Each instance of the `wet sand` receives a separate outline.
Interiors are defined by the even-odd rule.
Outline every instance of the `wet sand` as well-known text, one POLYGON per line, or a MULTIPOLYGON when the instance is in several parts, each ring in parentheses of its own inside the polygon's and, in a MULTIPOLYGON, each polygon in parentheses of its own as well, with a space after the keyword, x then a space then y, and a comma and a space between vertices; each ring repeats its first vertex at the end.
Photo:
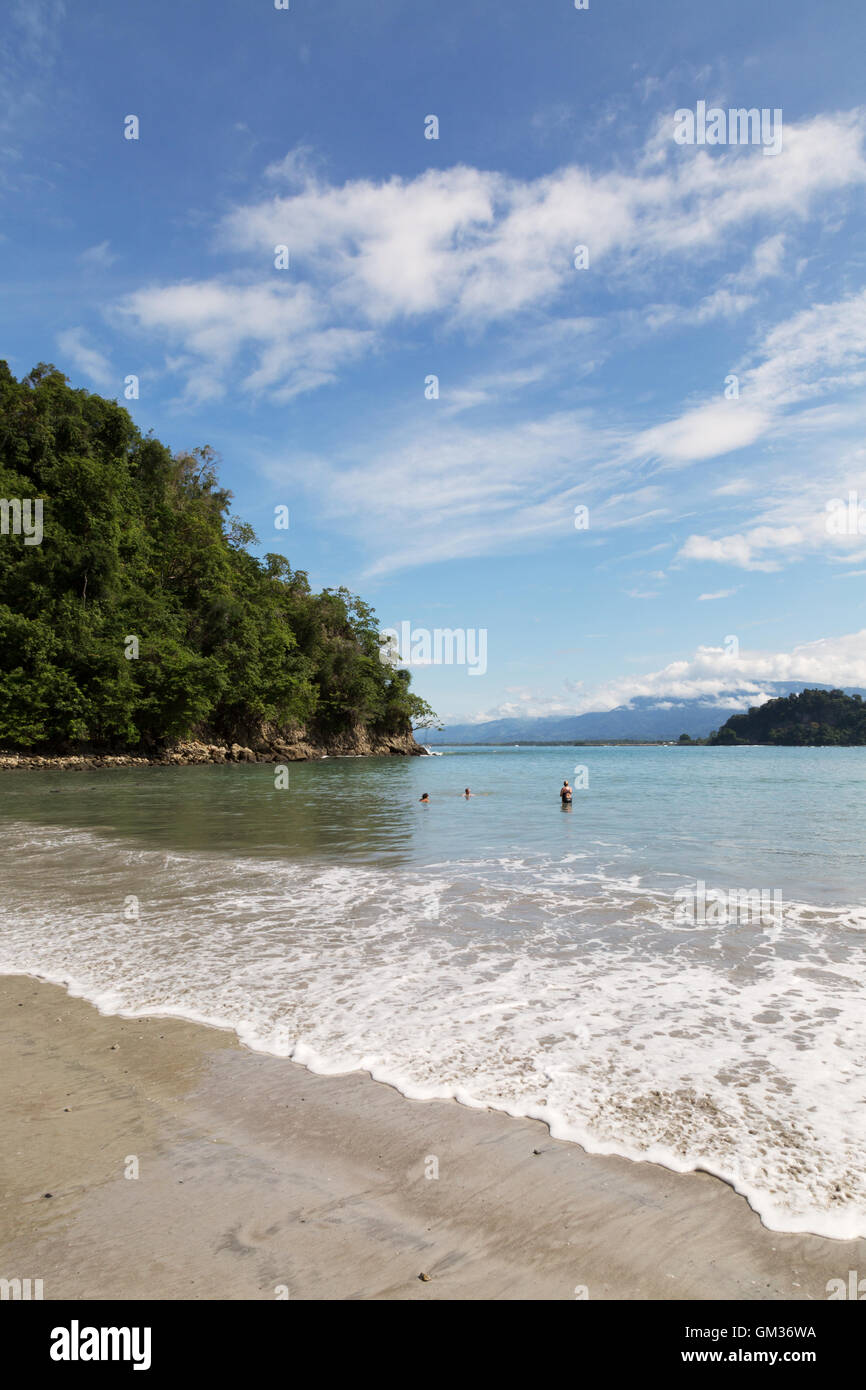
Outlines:
POLYGON ((0 1277, 43 1279, 44 1299, 575 1299, 701 1299, 826 1300, 826 1281, 866 1267, 866 1242, 769 1232, 736 1192, 708 1174, 676 1174, 654 1165, 595 1155, 551 1139, 543 1124, 444 1102, 412 1102, 363 1074, 319 1077, 290 1062, 249 1052, 231 1034, 172 1019, 107 1017, 58 987, 23 977, 0 980, 0 1108, 0 1277))

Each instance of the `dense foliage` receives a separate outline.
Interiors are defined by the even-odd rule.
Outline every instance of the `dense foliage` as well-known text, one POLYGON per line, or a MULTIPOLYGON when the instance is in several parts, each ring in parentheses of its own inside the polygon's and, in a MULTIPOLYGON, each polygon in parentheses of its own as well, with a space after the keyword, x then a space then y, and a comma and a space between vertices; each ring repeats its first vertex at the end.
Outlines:
POLYGON ((866 707, 860 695, 849 696, 840 690, 807 689, 799 693, 772 700, 743 714, 734 714, 708 741, 713 744, 733 744, 737 743, 799 745, 866 745, 866 707))
POLYGON ((0 745, 37 750, 83 746, 148 750, 192 734, 242 742, 262 730, 301 727, 326 737, 360 725, 372 734, 397 735, 432 717, 428 705, 409 691, 409 673, 382 664, 375 615, 369 606, 343 588, 313 594, 304 571, 296 571, 277 553, 258 559, 246 548, 257 541, 250 527, 229 516, 230 493, 219 486, 211 450, 176 456, 154 437, 143 437, 124 407, 71 386, 58 370, 42 364, 20 383, 0 361, 0 499, 43 499, 43 540, 28 546, 22 534, 0 534, 0 745), (138 637, 138 657, 128 660, 129 637, 138 637))

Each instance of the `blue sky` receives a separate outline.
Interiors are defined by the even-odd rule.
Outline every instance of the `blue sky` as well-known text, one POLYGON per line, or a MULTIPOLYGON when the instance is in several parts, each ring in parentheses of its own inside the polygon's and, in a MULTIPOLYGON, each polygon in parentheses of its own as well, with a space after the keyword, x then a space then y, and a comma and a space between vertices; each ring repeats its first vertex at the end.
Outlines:
POLYGON ((52 360, 77 384, 122 400, 127 375, 141 380, 132 415, 177 450, 211 444, 239 514, 318 586, 348 584, 375 605, 383 626, 487 630, 486 674, 448 665, 417 668, 414 685, 447 719, 586 711, 647 695, 678 699, 787 679, 866 685, 863 597, 866 568, 866 303, 864 50, 866 9, 854 0, 733 0, 715 7, 679 0, 592 0, 586 12, 566 0, 439 0, 292 0, 286 12, 265 1, 65 5, 58 0, 12 0, 0 45, 0 249, 4 306, 1 351, 17 374, 52 360), (707 107, 781 109, 782 146, 676 143, 674 112, 707 107), (860 511, 828 531, 828 503, 855 492, 860 511), (290 507, 290 530, 273 529, 278 505, 290 507), (124 139, 126 116, 139 117, 139 139, 124 139), (289 246, 289 269, 275 268, 275 246, 289 246), (575 528, 575 506, 589 507, 589 527, 575 528), (439 118, 439 139, 424 138, 428 115, 439 118), (439 377, 439 399, 424 397, 428 376, 439 377), (575 246, 588 247, 589 266, 575 268, 575 246))

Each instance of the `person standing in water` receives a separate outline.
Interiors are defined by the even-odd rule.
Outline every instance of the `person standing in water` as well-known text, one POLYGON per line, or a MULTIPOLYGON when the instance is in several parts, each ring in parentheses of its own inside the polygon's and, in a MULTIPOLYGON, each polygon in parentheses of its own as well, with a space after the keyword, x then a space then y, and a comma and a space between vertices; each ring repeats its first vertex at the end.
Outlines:
POLYGON ((468 799, 473 795, 468 787, 464 789, 463 798, 468 799))
POLYGON ((566 778, 560 791, 561 802, 563 806, 570 804, 572 801, 572 790, 567 779, 566 778))

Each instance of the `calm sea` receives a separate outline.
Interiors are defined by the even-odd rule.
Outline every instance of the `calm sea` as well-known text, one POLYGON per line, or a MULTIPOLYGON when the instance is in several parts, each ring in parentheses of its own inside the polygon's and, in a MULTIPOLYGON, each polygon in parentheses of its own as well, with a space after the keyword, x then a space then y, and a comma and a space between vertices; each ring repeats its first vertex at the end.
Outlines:
POLYGON ((454 749, 426 759, 345 759, 290 765, 288 787, 277 789, 272 764, 87 773, 20 772, 0 778, 0 970, 57 980, 110 1013, 178 1015, 233 1029, 245 1043, 327 1072, 363 1069, 414 1097, 445 1097, 543 1119, 556 1137, 682 1170, 703 1168, 731 1182, 774 1229, 866 1237, 866 854, 866 749, 601 748, 454 749), (578 784, 571 810, 561 810, 558 789, 564 777, 578 784))

